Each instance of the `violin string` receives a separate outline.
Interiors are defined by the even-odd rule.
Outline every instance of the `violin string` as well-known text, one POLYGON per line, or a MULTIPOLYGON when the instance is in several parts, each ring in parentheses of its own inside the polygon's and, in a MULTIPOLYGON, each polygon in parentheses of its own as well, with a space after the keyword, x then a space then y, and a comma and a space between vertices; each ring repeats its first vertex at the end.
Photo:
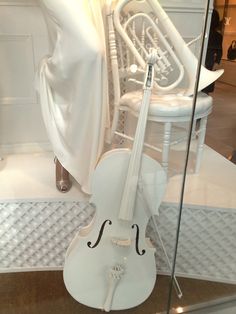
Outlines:
MULTIPOLYGON (((168 256, 167 252, 157 225, 155 217, 152 213, 152 210, 151 210, 144 192, 143 189, 142 190, 139 184, 138 186, 138 193, 141 197, 144 203, 144 205, 148 212, 149 217, 150 215, 150 220, 152 224, 152 226, 154 230, 154 234, 156 238, 156 242, 160 241, 164 254, 166 258, 167 263, 170 270, 170 271, 172 270, 170 260, 168 256)), ((181 298, 183 295, 182 291, 178 282, 177 278, 174 275, 174 280, 176 292, 179 298, 181 298)))

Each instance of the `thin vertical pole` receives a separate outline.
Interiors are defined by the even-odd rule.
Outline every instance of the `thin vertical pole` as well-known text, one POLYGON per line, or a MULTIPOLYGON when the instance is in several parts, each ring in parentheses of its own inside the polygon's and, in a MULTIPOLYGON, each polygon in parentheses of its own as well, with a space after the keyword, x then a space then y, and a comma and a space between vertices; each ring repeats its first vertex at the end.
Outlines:
POLYGON ((192 131, 194 122, 194 117, 196 106, 197 97, 199 82, 201 67, 203 57, 204 47, 204 41, 206 33, 208 17, 208 13, 210 5, 210 0, 207 0, 205 11, 204 22, 202 34, 200 54, 199 57, 195 84, 194 89, 192 114, 190 123, 190 127, 187 144, 187 148, 184 167, 182 185, 180 200, 179 209, 179 215, 177 224, 176 237, 172 267, 171 280, 170 279, 169 293, 167 307, 167 314, 170 313, 172 297, 172 293, 175 275, 175 269, 177 257, 179 237, 180 235, 180 230, 181 222, 183 207, 183 202, 185 189, 185 185, 187 170, 188 163, 190 150, 191 140, 192 131))

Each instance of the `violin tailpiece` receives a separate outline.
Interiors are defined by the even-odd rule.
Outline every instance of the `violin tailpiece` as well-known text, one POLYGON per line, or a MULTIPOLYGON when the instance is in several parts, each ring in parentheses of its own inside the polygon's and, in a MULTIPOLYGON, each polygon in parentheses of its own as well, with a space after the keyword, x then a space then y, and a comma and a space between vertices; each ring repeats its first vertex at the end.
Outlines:
POLYGON ((115 291, 120 280, 124 274, 125 272, 125 268, 123 265, 119 264, 118 264, 114 266, 109 270, 109 275, 108 288, 105 303, 104 301, 104 306, 103 308, 105 312, 109 312, 111 309, 113 299, 115 292, 115 291))

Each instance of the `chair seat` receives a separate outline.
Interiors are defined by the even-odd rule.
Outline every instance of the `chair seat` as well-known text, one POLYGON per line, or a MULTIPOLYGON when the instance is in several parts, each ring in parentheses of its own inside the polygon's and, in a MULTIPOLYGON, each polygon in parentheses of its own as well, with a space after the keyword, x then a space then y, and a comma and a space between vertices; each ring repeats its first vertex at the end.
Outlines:
MULTIPOLYGON (((193 97, 190 97, 176 94, 164 95, 160 95, 153 93, 151 100, 149 111, 149 116, 166 117, 190 117, 192 113, 193 97)), ((130 92, 123 95, 120 100, 120 106, 127 106, 131 110, 138 113, 140 110, 143 90, 138 90, 136 91, 130 92)), ((212 97, 204 93, 199 92, 197 98, 195 113, 196 118, 204 116, 210 113, 212 106, 212 97)))

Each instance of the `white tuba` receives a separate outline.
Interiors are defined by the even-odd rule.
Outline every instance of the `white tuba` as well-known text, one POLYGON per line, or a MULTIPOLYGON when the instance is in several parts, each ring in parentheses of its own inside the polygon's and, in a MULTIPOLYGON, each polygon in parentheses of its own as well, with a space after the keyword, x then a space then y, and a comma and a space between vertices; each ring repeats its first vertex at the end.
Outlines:
MULTIPOLYGON (((187 78, 187 87, 184 88, 184 94, 188 96, 193 95, 194 91, 196 72, 197 72, 198 60, 189 48, 189 44, 185 42, 157 0, 147 0, 143 1, 133 0, 120 0, 115 7, 114 12, 114 25, 119 34, 135 58, 140 67, 144 68, 146 63, 145 60, 148 54, 148 46, 145 45, 141 37, 147 36, 150 45, 158 50, 158 60, 155 66, 156 75, 157 79, 156 86, 160 91, 168 92, 180 85, 184 78, 187 78), (121 21, 121 11, 128 3, 132 9, 132 5, 137 7, 144 3, 152 10, 153 17, 143 12, 134 14, 133 16, 128 17, 126 21, 121 21), (132 25, 134 25, 134 21, 141 17, 145 18, 148 25, 144 30, 137 30, 142 33, 141 36, 137 36, 137 32, 132 25), (170 76, 171 72, 178 72, 178 76, 174 75, 174 80, 169 82, 168 75, 170 76), (165 84, 160 83, 165 81, 165 84)), ((199 79, 198 91, 203 89, 218 79, 223 74, 224 70, 210 71, 203 66, 201 66, 200 81, 199 79)))

